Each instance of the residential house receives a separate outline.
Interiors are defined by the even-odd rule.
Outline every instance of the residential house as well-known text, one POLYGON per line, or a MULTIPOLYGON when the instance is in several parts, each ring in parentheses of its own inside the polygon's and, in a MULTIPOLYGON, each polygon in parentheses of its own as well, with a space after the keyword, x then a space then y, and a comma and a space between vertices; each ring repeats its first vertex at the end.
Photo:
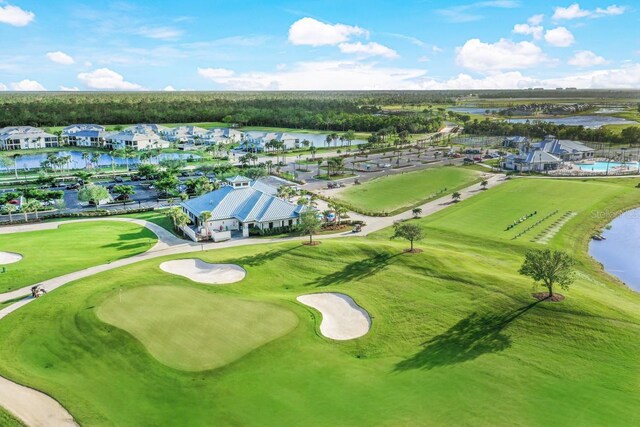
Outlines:
POLYGON ((277 189, 260 181, 254 181, 242 176, 237 176, 227 180, 226 185, 219 189, 196 198, 181 203, 182 210, 190 217, 197 235, 215 239, 214 234, 219 232, 240 231, 244 237, 248 237, 250 228, 268 229, 298 225, 300 218, 300 214, 305 208, 276 197, 277 189), (203 213, 208 215, 207 219, 203 221, 203 213))
POLYGON ((106 141, 106 147, 114 150, 123 149, 142 150, 160 148, 165 148, 169 146, 168 142, 164 141, 156 134, 152 132, 148 133, 136 133, 129 131, 122 131, 109 134, 105 137, 106 141))
POLYGON ((209 131, 203 128, 195 126, 180 126, 167 130, 163 135, 167 140, 172 142, 198 144, 204 143, 205 137, 209 131))
POLYGON ((41 129, 29 126, 14 126, 12 127, 5 127, 0 129, 0 150, 12 150, 29 149, 50 148, 59 146, 58 136, 45 132, 41 129))
POLYGON ((74 124, 64 128, 62 132, 62 137, 66 140, 69 145, 83 147, 88 147, 101 148, 105 146, 107 133, 105 127, 103 126, 92 124, 74 124))

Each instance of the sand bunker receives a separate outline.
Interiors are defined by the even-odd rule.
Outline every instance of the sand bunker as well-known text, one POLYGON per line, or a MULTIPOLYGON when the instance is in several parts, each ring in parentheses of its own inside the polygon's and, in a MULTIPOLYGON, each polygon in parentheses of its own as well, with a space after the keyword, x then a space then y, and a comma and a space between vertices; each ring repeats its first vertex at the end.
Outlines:
POLYGON ((23 258, 21 254, 9 252, 0 252, 0 265, 2 265, 14 263, 19 261, 23 258))
POLYGON ((164 262, 159 267, 164 271, 173 274, 179 275, 200 283, 209 284, 228 284, 240 281, 246 276, 246 272, 242 267, 232 264, 210 264, 198 259, 184 259, 164 262))
POLYGON ((356 304, 352 298, 346 295, 338 293, 316 293, 297 297, 298 301, 319 311, 322 315, 322 321, 320 325, 320 331, 325 336, 337 340, 348 340, 357 338, 363 336, 369 331, 371 323, 370 317, 366 310, 356 304))

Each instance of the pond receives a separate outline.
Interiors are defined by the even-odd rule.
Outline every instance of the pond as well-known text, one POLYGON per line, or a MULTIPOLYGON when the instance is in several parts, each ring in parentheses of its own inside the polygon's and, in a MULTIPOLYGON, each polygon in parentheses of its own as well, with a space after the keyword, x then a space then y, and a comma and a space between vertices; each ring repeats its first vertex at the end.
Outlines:
POLYGON ((582 116, 555 117, 540 119, 529 119, 525 118, 505 119, 510 122, 515 123, 526 123, 527 121, 531 123, 538 121, 551 123, 559 125, 576 126, 583 126, 586 128, 598 128, 606 125, 629 124, 638 124, 634 121, 616 117, 603 115, 580 115, 582 116))
POLYGON ((638 254, 640 254, 640 208, 625 212, 614 219, 610 224, 610 229, 605 229, 602 233, 606 240, 598 241, 594 240, 589 244, 589 254, 602 264, 607 272, 617 277, 635 291, 640 292, 640 262, 638 262, 638 254))
POLYGON ((469 107, 452 107, 447 110, 459 113, 468 114, 485 115, 488 110, 489 114, 498 112, 504 110, 500 108, 491 108, 469 107))
MULTIPOLYGON (((17 160, 17 169, 33 169, 40 168, 42 162, 46 160, 49 153, 35 153, 33 154, 23 154, 17 160)), ((62 151, 56 152, 57 156, 71 155, 70 166, 71 169, 80 169, 85 168, 87 163, 82 157, 83 151, 70 150, 68 151, 62 151)), ((148 161, 151 163, 157 163, 162 160, 173 159, 180 159, 187 160, 190 158, 198 159, 200 157, 194 154, 172 153, 162 153, 157 157, 153 157, 148 161)), ((105 153, 99 153, 100 155, 97 164, 100 167, 111 167, 111 157, 105 153)), ((117 165, 126 165, 127 159, 120 157, 114 157, 114 163, 117 165)), ((14 164, 4 167, 0 166, 0 171, 10 171, 14 170, 14 164)), ((140 162, 139 157, 135 157, 128 159, 131 166, 140 162)))

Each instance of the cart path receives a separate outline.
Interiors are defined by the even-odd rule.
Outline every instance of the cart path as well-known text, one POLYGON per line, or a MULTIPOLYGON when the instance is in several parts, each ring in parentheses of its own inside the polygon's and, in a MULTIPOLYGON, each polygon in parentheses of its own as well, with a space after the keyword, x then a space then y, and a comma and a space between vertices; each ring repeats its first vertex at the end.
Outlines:
MULTIPOLYGON (((91 221, 121 221, 135 223, 146 227, 158 236, 158 243, 148 251, 128 258, 88 268, 41 282, 45 289, 50 292, 70 282, 92 276, 96 274, 139 262, 164 256, 192 253, 201 251, 241 246, 307 240, 306 236, 286 238, 256 239, 237 239, 219 243, 209 242, 197 243, 181 239, 156 224, 147 221, 129 218, 94 218, 60 222, 19 225, 0 228, 0 234, 54 229, 62 224, 91 221)), ((54 399, 46 394, 11 381, 0 376, 0 405, 30 427, 61 426, 78 426, 71 414, 54 399)), ((364 220, 367 224, 362 233, 352 233, 350 231, 329 235, 316 236, 317 240, 354 236, 363 236, 390 226, 395 222, 414 217, 410 209, 403 213, 390 217, 371 217, 350 213, 351 218, 364 220)), ((423 204, 421 217, 429 216, 452 205, 450 195, 423 204)), ((32 297, 28 297, 0 310, 0 320, 27 304, 36 300, 32 297)), ((31 293, 29 286, 0 295, 0 302, 18 298, 31 293)), ((484 192, 479 184, 475 184, 460 191, 463 200, 484 192)), ((488 188, 494 187, 506 181, 503 174, 488 177, 488 188)))

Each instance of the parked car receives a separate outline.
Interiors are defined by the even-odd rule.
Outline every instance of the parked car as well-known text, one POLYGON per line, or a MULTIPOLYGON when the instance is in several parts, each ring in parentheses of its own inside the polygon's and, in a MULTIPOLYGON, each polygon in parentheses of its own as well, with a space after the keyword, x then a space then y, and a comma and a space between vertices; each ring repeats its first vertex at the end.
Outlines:
POLYGON ((132 181, 140 181, 141 179, 142 178, 138 175, 133 175, 131 178, 132 181))
POLYGON ((452 157, 457 158, 463 157, 460 155, 462 154, 456 153, 454 153, 452 156, 452 157))
POLYGON ((189 177, 190 175, 188 171, 182 171, 180 175, 183 177, 189 177))
POLYGON ((468 158, 464 158, 463 161, 464 164, 473 164, 474 162, 474 160, 470 158, 466 157, 468 158))
POLYGON ((72 184, 70 184, 65 187, 66 190, 78 190, 80 188, 80 184, 76 183, 72 184))
POLYGON ((117 176, 114 178, 114 182, 119 183, 123 183, 124 181, 123 177, 117 176))
POLYGON ((196 171, 195 174, 195 176, 204 176, 204 173, 201 171, 196 171))
POLYGON ((477 162, 481 162, 482 161, 482 157, 478 156, 474 156, 473 159, 473 161, 477 162))
POLYGON ((114 198, 115 201, 121 202, 129 200, 130 196, 126 194, 121 194, 114 198))

